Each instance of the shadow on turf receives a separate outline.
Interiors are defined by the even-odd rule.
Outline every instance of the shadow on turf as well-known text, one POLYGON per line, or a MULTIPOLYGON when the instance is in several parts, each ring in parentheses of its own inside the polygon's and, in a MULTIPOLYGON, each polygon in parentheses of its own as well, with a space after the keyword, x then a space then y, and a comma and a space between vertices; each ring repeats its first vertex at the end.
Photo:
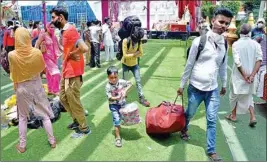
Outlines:
MULTIPOLYGON (((109 132, 112 127, 112 123, 110 123, 110 119, 111 117, 109 113, 109 115, 105 117, 97 127, 98 128, 92 128, 92 131, 100 130, 102 130, 97 132, 99 133, 92 132, 92 133, 85 142, 85 140, 78 146, 76 147, 70 155, 63 160, 64 161, 84 161, 88 159, 93 152, 98 146, 109 132), (83 153, 84 149, 87 149, 87 155, 80 155, 80 153, 83 153)), ((160 64, 164 59, 167 55, 170 49, 171 48, 166 48, 164 51, 149 68, 144 75, 143 73, 142 76, 142 85, 144 85, 148 81, 150 76, 154 73, 160 64)), ((135 91, 131 91, 131 96, 135 96, 130 98, 132 99, 137 96, 136 89, 135 87, 135 91)), ((101 91, 101 97, 103 98, 98 98, 98 100, 104 98, 105 98, 106 101, 105 94, 104 95, 101 91)), ((140 67, 145 64, 144 59, 140 62, 141 66, 140 67)), ((97 108, 100 106, 95 106, 93 107, 97 108)), ((139 98, 135 98, 135 100, 137 99, 139 98)))
MULTIPOLYGON (((137 128, 127 128, 123 126, 121 126, 121 129, 120 134, 122 139, 129 141, 138 140, 142 138, 142 137, 138 131, 137 132, 137 128)), ((112 133, 114 136, 115 138, 115 130, 113 130, 112 133)))
MULTIPOLYGON (((95 149, 103 139, 109 132, 112 127, 112 123, 110 123, 110 115, 105 118, 105 119, 101 121, 100 125, 96 127, 92 122, 92 117, 90 114, 87 120, 89 126, 93 133, 79 146, 75 148, 77 149, 64 160, 72 160, 77 161, 79 160, 84 161, 95 149), (80 152, 87 148, 90 145, 89 155, 80 156, 80 152)), ((38 152, 38 150, 33 149, 39 149, 40 145, 47 144, 47 139, 41 139, 39 138, 46 134, 40 129, 34 132, 29 136, 27 140, 29 142, 27 146, 29 150, 23 155, 18 155, 14 147, 12 147, 4 151, 6 153, 4 159, 2 156, 1 160, 9 161, 10 160, 15 161, 38 161, 51 150, 49 146, 45 146, 42 148, 42 152, 38 152), (33 143, 37 141, 39 143, 33 143)), ((100 107, 106 100, 106 96, 104 92, 106 82, 102 86, 90 93, 90 95, 87 95, 87 104, 83 106, 88 110, 89 113, 94 113, 96 109, 100 107)), ((61 117, 61 120, 57 121, 53 126, 53 130, 55 131, 55 136, 57 139, 57 143, 60 143, 61 140, 65 138, 68 134, 73 133, 65 127, 71 123, 71 119, 67 113, 66 116, 61 117)), ((14 130, 7 135, 1 138, 1 149, 3 154, 3 148, 7 147, 10 142, 18 140, 18 130, 14 130)), ((85 93, 85 92, 93 88, 100 83, 96 81, 102 81, 107 77, 105 76, 101 77, 93 83, 89 84, 89 85, 80 91, 85 93)), ((151 64, 154 66, 149 67, 149 69, 144 76, 148 76, 152 74, 160 64, 151 64)), ((141 66, 153 58, 149 57, 144 57, 142 60, 141 66)), ((156 61, 156 62, 160 63, 165 57, 163 52, 156 61)), ((86 100, 82 100, 83 105, 86 100)), ((158 48, 154 50, 159 50, 158 48)))
POLYGON ((206 132, 198 126, 194 125, 189 125, 189 132, 191 139, 187 141, 182 140, 180 137, 180 133, 167 134, 159 135, 149 135, 151 139, 160 144, 167 147, 169 146, 178 144, 182 143, 186 142, 184 143, 192 144, 192 145, 201 147, 205 149, 205 145, 206 139, 205 140, 206 134, 206 132))

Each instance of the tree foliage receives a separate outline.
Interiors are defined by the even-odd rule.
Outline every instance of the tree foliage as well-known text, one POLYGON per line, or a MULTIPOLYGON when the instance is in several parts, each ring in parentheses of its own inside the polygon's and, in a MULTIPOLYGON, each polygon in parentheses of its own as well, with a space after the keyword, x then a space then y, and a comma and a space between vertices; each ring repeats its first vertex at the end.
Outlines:
POLYGON ((212 2, 208 1, 203 1, 202 4, 201 9, 202 13, 202 17, 206 18, 204 17, 209 16, 207 17, 212 18, 214 12, 217 8, 222 7, 228 8, 228 9, 232 11, 234 15, 237 15, 238 12, 240 7, 240 2, 238 1, 222 1, 221 5, 213 5, 212 2))
POLYGON ((240 2, 238 1, 222 1, 222 2, 221 6, 227 8, 232 11, 233 15, 237 15, 238 12, 240 8, 240 2))

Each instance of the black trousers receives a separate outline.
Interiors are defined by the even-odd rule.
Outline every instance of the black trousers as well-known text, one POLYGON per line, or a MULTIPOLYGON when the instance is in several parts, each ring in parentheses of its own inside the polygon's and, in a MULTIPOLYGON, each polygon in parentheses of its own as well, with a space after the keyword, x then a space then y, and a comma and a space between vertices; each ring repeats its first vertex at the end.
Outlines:
POLYGON ((90 67, 100 66, 100 43, 92 42, 91 43, 91 54, 90 67))

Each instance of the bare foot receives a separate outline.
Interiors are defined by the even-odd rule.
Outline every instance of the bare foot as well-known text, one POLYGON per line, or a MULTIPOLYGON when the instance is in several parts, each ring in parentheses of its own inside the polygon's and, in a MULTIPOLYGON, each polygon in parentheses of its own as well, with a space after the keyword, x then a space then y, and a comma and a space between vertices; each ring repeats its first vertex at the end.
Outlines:
POLYGON ((225 116, 226 119, 233 122, 234 122, 238 121, 236 120, 236 116, 233 116, 233 114, 228 114, 230 115, 225 116))
POLYGON ((21 146, 18 144, 17 143, 16 148, 19 153, 24 153, 26 150, 26 148, 19 147, 21 146))

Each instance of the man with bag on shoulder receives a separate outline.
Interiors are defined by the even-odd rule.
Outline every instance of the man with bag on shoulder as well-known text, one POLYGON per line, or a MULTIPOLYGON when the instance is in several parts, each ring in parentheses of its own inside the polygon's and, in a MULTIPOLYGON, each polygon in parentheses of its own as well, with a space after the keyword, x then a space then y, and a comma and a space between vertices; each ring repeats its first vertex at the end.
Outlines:
POLYGON ((197 54, 199 49, 200 41, 201 37, 197 37, 192 43, 185 69, 181 79, 180 87, 177 91, 178 95, 183 95, 183 91, 185 86, 189 78, 188 95, 188 104, 187 108, 185 112, 186 124, 185 128, 181 132, 181 138, 185 140, 189 140, 188 129, 190 119, 194 116, 198 108, 202 101, 204 101, 206 108, 207 130, 207 154, 212 161, 219 161, 223 160, 217 156, 216 151, 216 128, 217 112, 219 108, 220 102, 219 91, 217 80, 218 72, 222 82, 222 87, 220 93, 220 95, 225 95, 226 91, 227 77, 227 50, 225 46, 224 38, 222 35, 227 29, 230 24, 233 15, 231 11, 225 8, 218 8, 215 12, 212 19, 212 29, 206 33, 206 42, 203 48, 199 54, 199 58, 197 58, 197 54))

